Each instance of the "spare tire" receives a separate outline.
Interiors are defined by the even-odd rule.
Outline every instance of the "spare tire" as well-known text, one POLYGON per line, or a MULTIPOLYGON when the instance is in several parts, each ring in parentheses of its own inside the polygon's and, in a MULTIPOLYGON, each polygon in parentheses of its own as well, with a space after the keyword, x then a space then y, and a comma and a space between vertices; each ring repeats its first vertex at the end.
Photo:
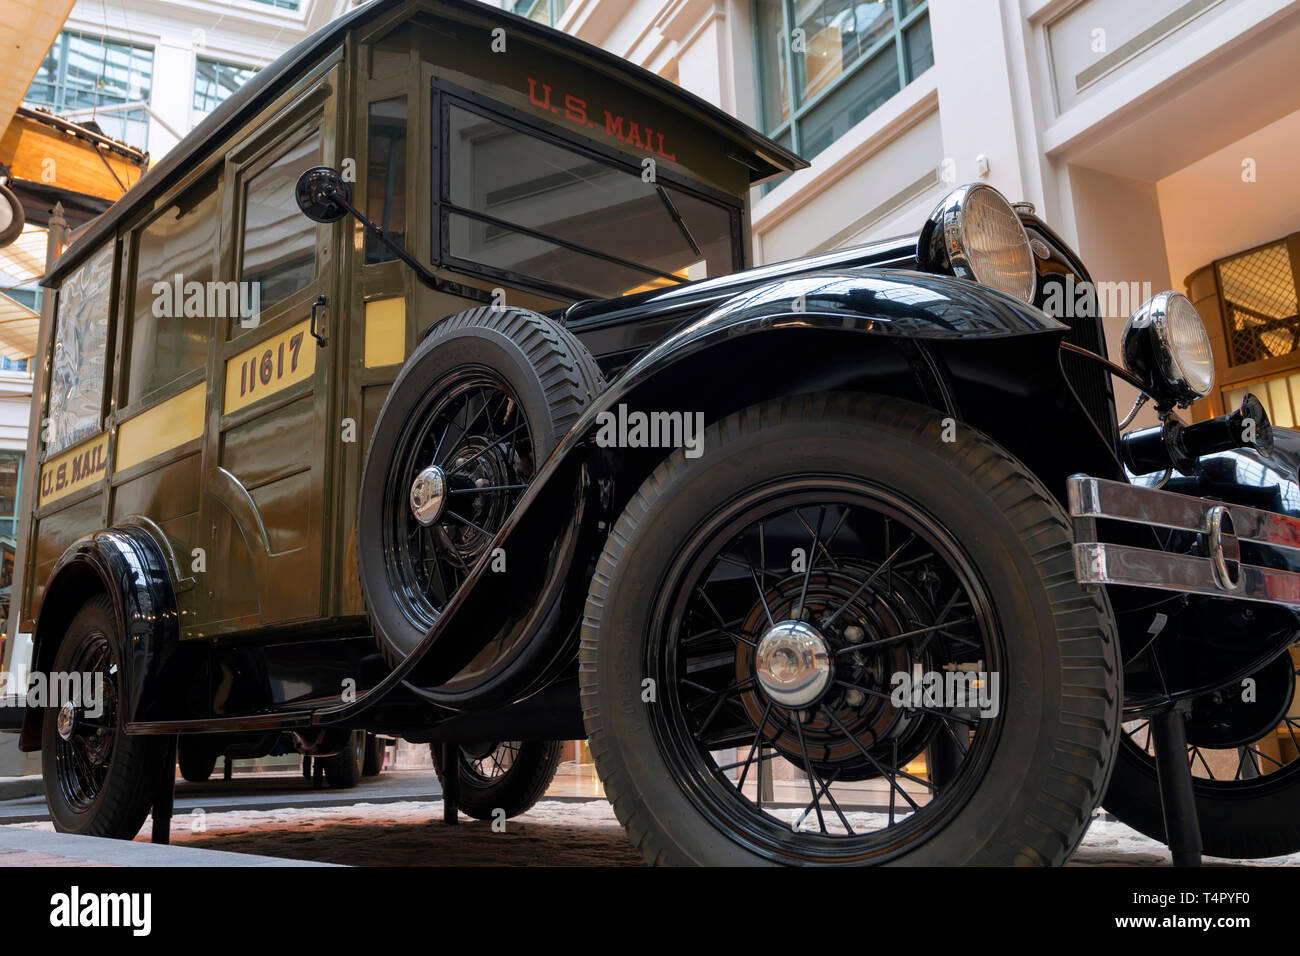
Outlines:
POLYGON ((480 307, 439 321, 408 359, 384 402, 373 434, 362 479, 357 536, 360 581, 375 639, 387 662, 394 667, 413 651, 479 560, 487 556, 489 545, 535 474, 605 384, 594 358, 570 332, 542 315, 513 307, 480 307))

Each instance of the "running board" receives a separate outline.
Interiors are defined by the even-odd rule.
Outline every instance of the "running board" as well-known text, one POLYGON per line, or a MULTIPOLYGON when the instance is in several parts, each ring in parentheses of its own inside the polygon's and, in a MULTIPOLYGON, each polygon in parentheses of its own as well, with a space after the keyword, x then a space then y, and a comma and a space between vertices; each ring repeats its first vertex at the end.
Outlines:
POLYGON ((1300 573, 1241 562, 1240 542, 1244 540, 1278 554, 1281 563, 1300 564, 1300 519, 1277 513, 1089 476, 1075 475, 1068 480, 1069 511, 1074 521, 1076 578, 1084 585, 1126 585, 1300 607, 1300 573), (1198 553, 1180 553, 1098 541, 1097 519, 1137 524, 1166 531, 1187 532, 1198 536, 1198 553))

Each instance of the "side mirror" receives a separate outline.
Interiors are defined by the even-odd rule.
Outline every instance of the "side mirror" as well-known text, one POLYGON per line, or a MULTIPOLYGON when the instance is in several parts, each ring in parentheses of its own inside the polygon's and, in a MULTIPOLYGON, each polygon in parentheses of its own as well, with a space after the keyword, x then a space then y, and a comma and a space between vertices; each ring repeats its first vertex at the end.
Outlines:
POLYGON ((299 177, 295 189, 295 199, 300 210, 307 218, 319 223, 335 223, 348 214, 347 206, 351 201, 351 188, 338 171, 328 167, 320 166, 308 169, 299 177))

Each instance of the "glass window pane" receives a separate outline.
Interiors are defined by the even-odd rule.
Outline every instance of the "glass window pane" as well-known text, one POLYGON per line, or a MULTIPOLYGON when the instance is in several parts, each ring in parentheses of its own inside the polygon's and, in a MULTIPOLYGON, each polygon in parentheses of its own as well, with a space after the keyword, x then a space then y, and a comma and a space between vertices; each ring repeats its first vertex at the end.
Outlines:
POLYGON ((57 327, 52 366, 48 412, 50 435, 47 445, 47 455, 52 456, 100 431, 113 260, 113 245, 105 245, 63 281, 59 291, 57 327))
POLYGON ((670 283, 651 273, 580 253, 547 241, 519 233, 495 229, 468 217, 453 213, 449 215, 450 254, 503 271, 514 273, 571 290, 583 296, 610 298, 641 291, 670 283))
MULTIPOLYGON (((619 257, 643 268, 648 275, 657 272, 689 278, 728 273, 733 267, 731 215, 729 209, 668 185, 645 183, 637 172, 538 138, 458 107, 451 107, 448 145, 450 168, 448 198, 455 206, 492 216, 507 225, 490 224, 464 219, 452 236, 452 255, 501 267, 505 254, 492 247, 521 249, 510 270, 539 278, 564 273, 549 266, 550 257, 564 257, 561 244, 544 242, 545 254, 539 260, 536 242, 526 244, 509 226, 522 226, 591 251, 619 257)), ((644 277, 629 285, 616 264, 606 263, 618 278, 600 282, 590 279, 558 283, 573 290, 626 290, 644 283, 644 277)), ((576 271, 585 272, 599 262, 578 252, 568 253, 582 260, 576 271)))
POLYGON ((214 173, 188 191, 184 197, 147 226, 137 238, 133 312, 127 375, 127 405, 131 405, 205 363, 210 332, 209 318, 223 308, 237 315, 238 299, 216 295, 217 289, 208 285, 214 277, 213 260, 219 237, 218 177, 214 173))
MULTIPOLYGON (((406 186, 407 109, 405 96, 370 104, 369 112, 368 161, 366 192, 366 212, 368 217, 386 230, 390 238, 404 248, 407 227, 405 194, 406 186)), ((397 258, 385 247, 367 233, 366 244, 366 263, 387 261, 397 258)))
POLYGON ((760 116, 764 131, 771 132, 789 119, 791 108, 791 97, 789 67, 789 55, 790 45, 787 41, 781 7, 785 0, 757 0, 757 38, 760 81, 760 116))
POLYGON ((809 113, 801 123, 801 152, 807 158, 813 158, 901 89, 895 48, 890 44, 851 78, 840 85, 809 113))
POLYGON ((313 281, 315 273, 315 224, 298 210, 294 197, 294 188, 299 176, 307 169, 321 164, 319 131, 314 132, 276 159, 272 164, 248 181, 245 198, 244 229, 241 279, 259 284, 261 308, 265 308, 306 287, 313 281))
POLYGON ((193 109, 205 113, 211 112, 235 91, 257 71, 253 68, 226 63, 200 57, 196 61, 196 70, 193 109))
POLYGON ((0 517, 12 518, 17 515, 19 487, 23 456, 22 452, 10 450, 0 450, 0 517))
POLYGON ((796 45, 795 55, 802 68, 796 68, 795 75, 800 81, 800 102, 810 102, 828 89, 880 40, 891 33, 894 25, 892 0, 822 0, 818 2, 796 1, 793 27, 802 43, 796 45))
POLYGON ((906 30, 905 37, 908 62, 908 80, 913 80, 934 64, 933 47, 928 16, 924 16, 906 30))

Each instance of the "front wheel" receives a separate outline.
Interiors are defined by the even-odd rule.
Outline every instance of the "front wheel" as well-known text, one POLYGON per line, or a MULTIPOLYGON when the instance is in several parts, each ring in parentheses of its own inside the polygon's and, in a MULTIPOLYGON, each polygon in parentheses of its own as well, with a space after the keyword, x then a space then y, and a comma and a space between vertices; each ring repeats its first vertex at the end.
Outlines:
POLYGON ((938 412, 891 399, 833 394, 775 400, 737 413, 706 430, 702 457, 671 456, 641 485, 614 526, 592 581, 582 631, 580 678, 584 715, 596 766, 616 813, 648 862, 674 864, 1062 864, 1079 842, 1106 786, 1119 729, 1119 681, 1112 619, 1104 596, 1075 582, 1069 521, 1045 488, 1004 450, 967 427, 945 443, 938 412))

